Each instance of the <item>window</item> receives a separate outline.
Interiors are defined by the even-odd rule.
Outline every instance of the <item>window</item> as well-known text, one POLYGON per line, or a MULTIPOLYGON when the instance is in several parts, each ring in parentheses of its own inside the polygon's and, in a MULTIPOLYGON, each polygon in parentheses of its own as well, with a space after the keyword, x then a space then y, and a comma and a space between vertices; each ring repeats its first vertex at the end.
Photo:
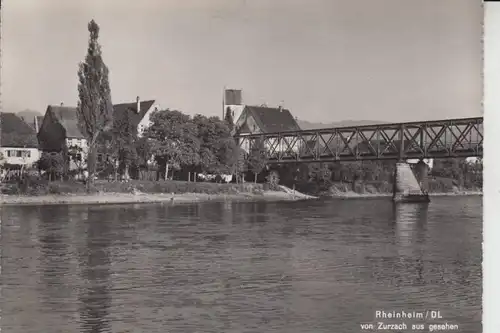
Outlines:
POLYGON ((31 156, 31 151, 27 150, 7 150, 6 152, 8 157, 26 158, 30 158, 31 156))
POLYGON ((82 160, 82 154, 80 153, 70 153, 71 160, 79 162, 83 161, 82 160))

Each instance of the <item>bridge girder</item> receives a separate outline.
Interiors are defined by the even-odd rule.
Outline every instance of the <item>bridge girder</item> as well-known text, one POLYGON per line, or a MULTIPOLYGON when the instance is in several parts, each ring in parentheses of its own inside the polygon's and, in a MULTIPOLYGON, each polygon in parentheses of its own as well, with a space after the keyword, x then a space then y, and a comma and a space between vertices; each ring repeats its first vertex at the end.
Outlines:
POLYGON ((434 121, 358 126, 295 131, 275 133, 264 133, 234 136, 240 146, 248 153, 253 145, 259 140, 264 141, 268 163, 296 163, 350 161, 375 160, 397 160, 465 157, 482 157, 483 151, 483 117, 434 121))

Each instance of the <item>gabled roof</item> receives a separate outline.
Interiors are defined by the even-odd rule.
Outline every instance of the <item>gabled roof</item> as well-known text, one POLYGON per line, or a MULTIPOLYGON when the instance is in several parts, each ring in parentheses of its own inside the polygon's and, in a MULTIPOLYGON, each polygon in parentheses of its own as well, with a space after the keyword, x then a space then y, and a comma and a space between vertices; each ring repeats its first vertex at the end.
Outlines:
POLYGON ((123 103, 114 105, 113 118, 116 119, 124 119, 120 117, 123 117, 127 112, 132 122, 137 127, 142 119, 143 119, 147 112, 153 105, 155 101, 153 100, 149 100, 147 101, 140 101, 140 109, 137 113, 137 103, 123 103))
POLYGON ((44 116, 21 116, 18 112, 17 116, 27 123, 29 125, 35 129, 35 131, 38 131, 42 123, 44 116), (38 123, 38 128, 36 128, 36 123, 38 123), (36 122, 35 120, 36 117, 36 122))
MULTIPOLYGON (((78 120, 76 111, 76 107, 56 106, 49 105, 46 111, 52 113, 58 121, 65 129, 67 138, 76 138, 80 139, 84 138, 78 127, 78 120)), ((154 103, 154 100, 140 101, 140 109, 137 113, 137 103, 122 103, 113 105, 113 118, 115 119, 122 116, 128 112, 133 122, 137 126, 154 103)), ((39 122, 39 126, 41 126, 41 122, 39 122)))
POLYGON ((55 118, 63 127, 66 131, 66 138, 77 138, 79 139, 84 138, 80 131, 78 127, 78 122, 76 110, 76 107, 58 106, 49 105, 46 112, 52 114, 55 118))
POLYGON ((247 112, 252 115, 262 131, 269 133, 276 132, 293 131, 300 130, 300 128, 296 121, 293 117, 289 110, 285 109, 277 108, 273 108, 262 106, 246 106, 243 112, 247 112))
POLYGON ((38 132, 42 124, 44 116, 36 116, 36 123, 34 118, 33 120, 33 125, 36 132, 38 132))
POLYGON ((14 113, 0 113, 1 139, 0 145, 3 147, 15 147, 38 148, 38 142, 35 130, 29 125, 14 113))

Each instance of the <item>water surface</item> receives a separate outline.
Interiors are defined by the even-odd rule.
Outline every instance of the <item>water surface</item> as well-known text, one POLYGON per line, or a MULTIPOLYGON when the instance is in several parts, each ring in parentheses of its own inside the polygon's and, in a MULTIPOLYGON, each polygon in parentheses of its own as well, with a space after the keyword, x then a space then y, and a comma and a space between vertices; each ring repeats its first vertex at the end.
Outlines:
MULTIPOLYGON (((322 332, 361 332, 360 324, 377 321, 374 316, 376 310, 439 310, 444 318, 439 321, 458 324, 461 332, 481 332, 482 254, 482 205, 480 197, 457 197, 453 198, 436 198, 428 205, 393 205, 388 199, 287 202, 206 203, 193 205, 41 206, 1 207, 2 285, 2 327, 5 332, 39 333, 44 332, 281 332, 285 333, 322 332)), ((432 321, 406 321, 407 324, 432 321)))

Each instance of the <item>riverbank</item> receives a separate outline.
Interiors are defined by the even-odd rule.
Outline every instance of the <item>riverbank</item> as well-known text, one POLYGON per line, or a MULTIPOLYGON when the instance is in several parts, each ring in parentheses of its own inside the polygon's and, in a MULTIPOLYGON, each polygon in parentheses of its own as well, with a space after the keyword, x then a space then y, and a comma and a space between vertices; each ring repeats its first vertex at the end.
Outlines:
MULTIPOLYGON (((388 192, 362 193, 350 191, 345 187, 316 195, 305 194, 287 187, 280 185, 277 191, 270 190, 266 184, 255 184, 251 183, 237 184, 196 183, 192 182, 170 181, 150 182, 132 181, 127 183, 111 182, 98 182, 91 194, 87 194, 84 185, 80 183, 62 182, 54 182, 47 184, 31 184, 21 192, 19 187, 15 192, 9 190, 0 195, 0 205, 38 205, 61 204, 116 204, 139 203, 190 203, 208 201, 273 201, 308 200, 320 197, 327 198, 350 199, 391 198, 392 194, 388 192)), ((443 192, 429 193, 430 197, 445 196, 459 196, 482 195, 481 191, 466 191, 456 190, 451 192, 443 192)))
MULTIPOLYGON (((144 188, 139 184, 129 183, 126 185, 117 185, 101 184, 96 187, 101 190, 94 193, 88 194, 78 191, 53 194, 27 195, 10 195, 2 194, 0 197, 0 205, 39 205, 62 204, 115 204, 138 203, 190 203, 208 201, 223 201, 227 200, 240 201, 291 201, 316 199, 317 197, 304 194, 281 186, 279 191, 264 190, 263 184, 248 184, 240 185, 204 183, 193 183, 187 188, 198 192, 180 192, 178 188, 176 192, 166 193, 148 193, 138 190, 137 187, 144 188), (117 189, 121 186, 121 192, 113 192, 109 191, 110 187, 117 189), (103 187, 107 187, 108 191, 102 191, 103 187)), ((171 189, 172 185, 170 183, 168 188, 158 186, 164 190, 171 189)), ((75 191, 75 186, 71 188, 75 191)))
MULTIPOLYGON (((194 193, 171 194, 159 193, 154 194, 140 193, 110 193, 84 194, 48 195, 33 196, 19 195, 0 195, 0 205, 36 205, 69 204, 73 205, 82 204, 116 204, 139 203, 191 203, 211 201, 292 201, 318 199, 317 197, 308 195, 288 189, 291 192, 275 191, 265 191, 259 194, 246 193, 232 194, 216 194, 194 193)), ((349 199, 391 198, 392 194, 385 193, 375 194, 368 193, 364 194, 351 192, 327 196, 331 198, 349 199)), ((434 193, 428 194, 432 197, 453 196, 481 196, 482 192, 461 192, 459 193, 434 193)))
MULTIPOLYGON (((356 183, 356 187, 349 183, 336 182, 331 185, 328 190, 321 190, 318 188, 308 188, 305 186, 300 186, 298 189, 304 193, 308 193, 326 198, 375 198, 392 197, 393 185, 390 183, 381 181, 379 182, 371 181, 373 182, 362 182, 356 183)), ((469 188, 461 188, 450 182, 445 182, 444 180, 440 180, 440 186, 433 186, 429 191, 429 196, 433 197, 442 196, 473 196, 482 195, 482 191, 477 188, 467 189, 469 188)))

